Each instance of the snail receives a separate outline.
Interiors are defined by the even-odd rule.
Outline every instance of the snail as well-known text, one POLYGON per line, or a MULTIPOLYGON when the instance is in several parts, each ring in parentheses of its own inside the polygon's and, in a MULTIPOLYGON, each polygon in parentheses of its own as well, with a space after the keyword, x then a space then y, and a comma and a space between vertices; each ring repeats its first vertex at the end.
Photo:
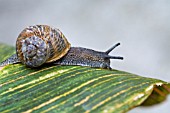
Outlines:
POLYGON ((13 55, 4 61, 0 63, 0 66, 4 66, 10 64, 20 63, 24 64, 28 67, 35 68, 33 67, 38 67, 44 64, 45 63, 50 63, 58 65, 75 65, 86 66, 104 68, 111 69, 110 64, 110 59, 119 59, 123 60, 123 57, 117 56, 110 56, 109 53, 115 48, 121 44, 119 43, 118 43, 113 46, 105 52, 95 51, 95 50, 79 47, 71 47, 71 45, 63 34, 59 29, 53 28, 47 25, 33 25, 35 26, 30 26, 24 29, 19 35, 16 42, 16 54, 13 55))

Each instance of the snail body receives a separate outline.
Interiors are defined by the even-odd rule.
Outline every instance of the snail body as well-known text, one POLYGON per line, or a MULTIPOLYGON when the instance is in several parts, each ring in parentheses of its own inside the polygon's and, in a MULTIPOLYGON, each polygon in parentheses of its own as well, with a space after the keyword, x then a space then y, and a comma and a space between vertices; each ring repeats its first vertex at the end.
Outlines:
POLYGON ((38 67, 44 64, 45 63, 52 63, 58 65, 77 65, 95 67, 106 68, 110 69, 110 59, 123 59, 123 57, 116 56, 112 56, 108 55, 113 49, 119 45, 121 44, 119 43, 118 43, 105 52, 101 52, 90 49, 79 47, 72 47, 63 34, 59 29, 56 29, 46 25, 36 25, 34 26, 30 26, 24 29, 19 35, 16 42, 16 54, 12 55, 11 57, 0 63, 0 66, 4 66, 10 64, 18 63, 20 62, 24 64, 29 67, 38 67))
POLYGON ((67 54, 59 60, 53 62, 54 64, 63 65, 78 65, 82 66, 97 67, 111 69, 110 64, 110 59, 123 59, 122 57, 116 56, 112 56, 108 55, 113 49, 119 45, 121 44, 119 43, 118 43, 112 47, 107 51, 105 52, 101 52, 90 49, 79 47, 71 47, 67 54))

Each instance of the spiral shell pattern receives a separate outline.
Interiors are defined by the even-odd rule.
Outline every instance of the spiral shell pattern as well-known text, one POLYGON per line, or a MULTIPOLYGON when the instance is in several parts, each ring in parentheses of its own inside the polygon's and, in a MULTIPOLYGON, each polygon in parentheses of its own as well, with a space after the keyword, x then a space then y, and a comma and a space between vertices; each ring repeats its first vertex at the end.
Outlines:
POLYGON ((50 26, 44 25, 36 25, 34 26, 30 26, 24 29, 19 35, 16 42, 16 47, 17 55, 20 61, 30 67, 37 67, 43 64, 44 63, 52 62, 57 60, 64 56, 68 51, 70 48, 70 44, 62 33, 59 29, 51 28, 50 26))

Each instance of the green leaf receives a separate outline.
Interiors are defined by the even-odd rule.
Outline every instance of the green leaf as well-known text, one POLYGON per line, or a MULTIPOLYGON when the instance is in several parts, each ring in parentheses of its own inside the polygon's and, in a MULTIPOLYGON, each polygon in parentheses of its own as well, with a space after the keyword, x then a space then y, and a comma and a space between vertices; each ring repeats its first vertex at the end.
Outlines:
MULTIPOLYGON (((170 84, 161 80, 143 77, 129 73, 121 71, 115 70, 110 70, 94 68, 77 66, 62 66, 46 65, 40 68, 33 69, 27 68, 21 64, 15 64, 6 66, 0 69, 0 112, 47 112, 70 113, 89 113, 114 112, 118 113, 125 112, 137 106, 142 105, 147 106, 157 104, 165 100, 167 96, 170 92, 170 84)), ((15 53, 15 48, 0 43, 0 61, 4 60, 11 55, 15 53)))

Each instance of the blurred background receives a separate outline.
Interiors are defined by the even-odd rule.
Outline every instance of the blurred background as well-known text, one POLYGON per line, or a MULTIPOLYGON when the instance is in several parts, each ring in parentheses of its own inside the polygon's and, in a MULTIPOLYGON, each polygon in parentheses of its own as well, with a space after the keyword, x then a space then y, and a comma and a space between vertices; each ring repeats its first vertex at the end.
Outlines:
MULTIPOLYGON (((170 0, 92 0, 49 0, 0 0, 0 42, 15 46, 15 41, 19 33, 26 27, 30 25, 43 24, 49 25, 60 29, 64 34, 73 46, 79 46, 84 47, 91 48, 96 50, 105 51, 109 48, 115 43, 120 42, 121 46, 115 49, 110 55, 119 55, 125 58, 123 61, 116 60, 112 60, 111 63, 112 68, 129 72, 148 77, 156 78, 164 80, 170 82, 170 39, 170 0)), ((169 113, 170 99, 170 95, 167 100, 163 103, 149 108, 141 107, 135 108, 128 113, 144 113, 169 113)))

